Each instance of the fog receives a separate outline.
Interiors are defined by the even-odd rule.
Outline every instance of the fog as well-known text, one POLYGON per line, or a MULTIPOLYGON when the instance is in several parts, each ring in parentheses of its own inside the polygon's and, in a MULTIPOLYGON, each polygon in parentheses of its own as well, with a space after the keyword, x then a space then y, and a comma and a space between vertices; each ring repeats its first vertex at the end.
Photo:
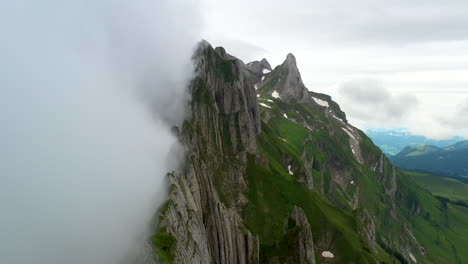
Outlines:
POLYGON ((185 113, 184 107, 187 97, 185 88, 192 72, 190 59, 194 45, 199 38, 199 13, 197 1, 154 0, 52 1, 16 0, 0 2, 0 263, 23 264, 37 263, 42 264, 111 264, 120 262, 144 235, 155 211, 165 198, 165 172, 177 169, 177 156, 181 153, 176 140, 170 133, 170 127, 181 122, 185 113))

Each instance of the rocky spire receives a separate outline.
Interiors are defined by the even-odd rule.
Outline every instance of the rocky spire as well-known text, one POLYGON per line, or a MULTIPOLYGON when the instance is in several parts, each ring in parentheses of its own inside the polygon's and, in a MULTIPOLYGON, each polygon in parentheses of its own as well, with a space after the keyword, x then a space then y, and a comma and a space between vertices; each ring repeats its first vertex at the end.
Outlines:
POLYGON ((292 53, 288 53, 285 61, 285 62, 282 64, 287 63, 297 68, 296 62, 296 58, 295 57, 292 53))
POLYGON ((264 58, 260 61, 260 66, 264 69, 270 70, 270 71, 272 70, 271 66, 268 61, 264 58))
POLYGON ((308 95, 308 91, 303 82, 299 71, 297 67, 296 60, 295 56, 291 53, 289 53, 286 58, 284 62, 273 71, 270 78, 272 79, 274 78, 277 80, 273 87, 273 89, 277 91, 282 99, 287 101, 294 100, 301 102, 307 101, 309 99, 308 95))

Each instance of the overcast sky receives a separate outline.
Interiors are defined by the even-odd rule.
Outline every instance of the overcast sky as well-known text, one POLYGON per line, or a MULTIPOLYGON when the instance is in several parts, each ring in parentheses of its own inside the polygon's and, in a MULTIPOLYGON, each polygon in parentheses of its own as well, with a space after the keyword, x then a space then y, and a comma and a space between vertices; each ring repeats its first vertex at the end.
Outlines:
POLYGON ((245 61, 257 60, 266 57, 273 66, 281 63, 289 52, 295 53, 305 85, 311 90, 332 95, 346 112, 351 122, 362 129, 376 127, 406 127, 415 133, 437 138, 456 136, 468 137, 468 20, 468 2, 461 0, 440 1, 436 0, 414 1, 374 1, 368 0, 348 1, 288 0, 228 1, 204 0, 204 37, 214 45, 226 47, 229 52, 245 61))

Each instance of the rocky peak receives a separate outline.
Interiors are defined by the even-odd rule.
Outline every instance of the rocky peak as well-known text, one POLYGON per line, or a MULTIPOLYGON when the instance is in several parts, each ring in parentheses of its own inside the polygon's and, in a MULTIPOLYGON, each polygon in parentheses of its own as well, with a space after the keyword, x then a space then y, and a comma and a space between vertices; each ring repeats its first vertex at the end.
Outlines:
POLYGON ((215 105, 218 111, 228 115, 242 112, 241 118, 245 118, 240 124, 246 124, 242 134, 248 135, 250 148, 255 149, 255 135, 260 133, 260 127, 255 89, 252 82, 250 81, 248 71, 244 63, 235 57, 227 53, 223 47, 216 47, 215 49, 205 41, 199 44, 195 57, 196 65, 196 79, 202 79, 210 98, 214 99, 215 105), (252 133, 251 127, 254 133, 252 133))
POLYGON ((288 65, 293 66, 297 68, 296 61, 296 60, 295 56, 291 53, 289 53, 286 58, 285 62, 283 64, 287 63, 288 65))
POLYGON ((226 50, 222 47, 216 47, 215 50, 221 57, 225 57, 227 53, 226 54, 226 50))
POLYGON ((297 84, 304 86, 303 82, 302 84, 302 79, 298 68, 297 65, 295 56, 291 53, 289 53, 286 57, 285 61, 282 63, 280 67, 287 72, 285 72, 288 76, 286 77, 295 77, 290 81, 297 81, 297 84))
POLYGON ((308 90, 305 86, 302 80, 301 75, 297 67, 295 55, 289 53, 286 58, 284 62, 273 71, 269 79, 275 81, 274 85, 268 84, 271 90, 278 91, 279 95, 283 100, 290 101, 294 100, 300 102, 307 102, 310 100, 310 96, 308 96, 308 90))
POLYGON ((270 71, 272 70, 271 66, 268 61, 264 58, 260 61, 260 66, 264 69, 270 70, 270 71))

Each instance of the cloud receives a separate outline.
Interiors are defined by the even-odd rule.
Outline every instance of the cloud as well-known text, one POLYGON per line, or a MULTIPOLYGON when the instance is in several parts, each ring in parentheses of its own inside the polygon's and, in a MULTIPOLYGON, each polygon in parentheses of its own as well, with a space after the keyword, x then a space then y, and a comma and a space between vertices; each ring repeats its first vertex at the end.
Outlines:
POLYGON ((265 48, 261 47, 247 41, 236 39, 232 39, 224 36, 215 38, 215 41, 212 41, 208 35, 206 39, 215 46, 221 46, 230 51, 232 55, 246 60, 245 63, 256 60, 259 60, 259 56, 262 57, 269 52, 265 48))
POLYGON ((0 97, 2 128, 0 132, 0 229, 0 263, 37 263, 60 264, 65 263, 114 264, 129 256, 129 252, 143 236, 156 209, 165 197, 164 175, 168 170, 175 169, 171 154, 178 144, 170 132, 170 126, 179 123, 184 116, 187 83, 192 73, 190 62, 193 47, 199 39, 200 23, 197 0, 158 0, 45 1, 19 0, 3 3, 0 12, 0 97))
POLYGON ((468 131, 468 98, 466 98, 464 102, 458 105, 455 114, 449 118, 440 118, 440 121, 442 125, 450 126, 451 128, 456 129, 468 131))
POLYGON ((341 103, 343 108, 349 116, 367 124, 378 123, 386 123, 400 121, 418 106, 418 100, 414 95, 408 94, 403 94, 397 95, 393 94, 378 81, 374 79, 355 79, 343 82, 338 85, 337 100, 341 103))
POLYGON ((350 100, 356 101, 358 103, 375 104, 379 104, 383 101, 388 101, 391 95, 388 90, 383 87, 377 80, 371 79, 358 79, 356 80, 352 80, 345 82, 341 83, 339 87, 339 91, 341 95, 350 100))
POLYGON ((468 30, 465 26, 468 21, 468 15, 464 11, 468 6, 467 2, 462 0, 453 0, 448 3, 434 0, 422 1, 409 1, 399 0, 390 2, 365 0, 346 2, 338 0, 331 0, 326 2, 315 0, 308 1, 302 0, 292 0, 286 5, 280 0, 265 0, 252 2, 246 1, 238 1, 228 4, 213 0, 206 0, 211 8, 207 10, 215 32, 226 32, 217 28, 226 25, 229 32, 236 34, 240 30, 245 32, 252 39, 256 39, 276 35, 278 39, 281 35, 281 43, 288 42, 293 39, 302 42, 306 45, 319 41, 326 41, 332 45, 344 45, 355 44, 362 45, 371 44, 390 45, 429 42, 467 40, 468 30))
MULTIPOLYGON (((434 139, 447 139, 457 136, 468 137, 468 98, 458 105, 456 107, 454 111, 444 111, 442 106, 454 104, 454 101, 443 101, 440 96, 436 96, 423 105, 417 95, 409 93, 398 93, 392 92, 383 85, 380 81, 373 79, 358 78, 342 82, 337 85, 333 91, 332 95, 346 113, 350 123, 363 129, 372 128, 383 128, 392 129, 404 127, 408 129, 412 134, 425 136, 434 139), (431 112, 432 108, 436 108, 440 111, 431 112)), ((453 97, 460 97, 456 95, 453 97)))

